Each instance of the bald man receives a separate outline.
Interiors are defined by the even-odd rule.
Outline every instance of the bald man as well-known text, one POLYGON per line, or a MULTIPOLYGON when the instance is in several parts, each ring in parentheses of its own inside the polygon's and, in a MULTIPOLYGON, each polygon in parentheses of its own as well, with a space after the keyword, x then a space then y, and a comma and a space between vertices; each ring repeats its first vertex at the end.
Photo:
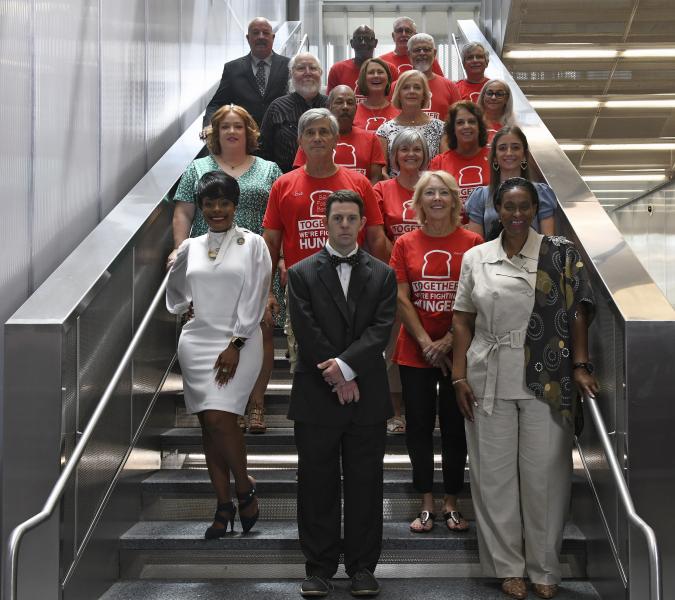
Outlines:
MULTIPOLYGON (((335 63, 329 71, 326 90, 329 94, 332 89, 338 85, 347 85, 355 91, 357 102, 363 101, 364 96, 360 92, 358 88, 357 82, 362 64, 368 59, 373 57, 374 51, 378 43, 373 30, 368 25, 361 25, 353 32, 353 36, 350 41, 350 45, 354 51, 354 58, 352 58, 335 63)), ((397 78, 398 69, 392 64, 388 63, 389 68, 394 80, 397 78)))
POLYGON ((216 110, 226 104, 236 104, 245 108, 260 126, 266 110, 272 101, 288 93, 289 58, 274 53, 272 49, 275 35, 269 21, 262 17, 256 17, 249 23, 246 38, 250 48, 250 53, 225 64, 219 88, 207 106, 202 128, 207 128, 210 124, 211 117, 216 110))

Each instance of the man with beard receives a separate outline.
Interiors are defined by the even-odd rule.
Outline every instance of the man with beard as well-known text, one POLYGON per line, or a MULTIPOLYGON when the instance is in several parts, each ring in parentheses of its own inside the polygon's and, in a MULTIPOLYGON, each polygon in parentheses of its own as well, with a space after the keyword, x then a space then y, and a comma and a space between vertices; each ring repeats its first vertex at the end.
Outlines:
POLYGON ((482 44, 476 42, 465 45, 462 49, 462 63, 466 74, 466 78, 457 82, 457 86, 463 100, 467 100, 477 103, 481 91, 484 85, 488 80, 485 73, 489 60, 489 54, 482 44))
MULTIPOLYGON (((411 63, 408 53, 408 42, 409 38, 417 33, 416 25, 412 19, 405 16, 396 19, 393 24, 392 38, 395 44, 394 51, 381 55, 381 59, 396 66, 396 70, 391 73, 394 79, 403 72, 414 68, 411 63)), ((443 72, 438 61, 434 59, 432 68, 434 73, 442 77, 443 72)))
POLYGON ((462 99, 456 85, 444 77, 433 73, 433 65, 436 55, 436 47, 433 37, 425 33, 419 33, 412 36, 408 41, 408 54, 412 62, 413 68, 423 73, 427 79, 431 94, 430 105, 423 107, 424 112, 428 113, 430 117, 445 121, 451 105, 462 99))
POLYGON ((297 127, 300 116, 308 110, 314 108, 326 108, 328 97, 319 93, 322 71, 320 64, 316 57, 309 53, 300 53, 293 57, 289 64, 292 92, 273 101, 267 110, 263 119, 260 138, 261 156, 276 163, 284 173, 291 171, 298 146, 298 132, 297 127))
MULTIPOLYGON (((329 71, 326 91, 329 93, 336 85, 346 85, 350 87, 355 91, 357 102, 361 102, 365 96, 359 92, 357 83, 362 65, 366 60, 373 57, 373 54, 378 42, 372 29, 366 25, 361 25, 354 32, 350 44, 353 49, 355 55, 353 59, 349 59, 335 63, 329 71)), ((397 79, 397 68, 392 64, 388 64, 393 79, 397 79)))
POLYGON ((289 58, 273 52, 272 47, 275 35, 268 20, 257 16, 248 24, 248 32, 246 36, 251 52, 246 55, 225 64, 220 84, 215 94, 207 106, 203 121, 202 140, 206 137, 206 129, 210 124, 213 113, 225 104, 236 104, 246 109, 260 126, 265 111, 272 101, 288 92, 288 68, 289 58))
MULTIPOLYGON (((386 163, 381 145, 376 135, 361 128, 353 127, 353 123, 356 111, 356 101, 354 91, 347 85, 337 85, 330 93, 328 97, 328 108, 338 121, 339 127, 339 135, 334 158, 335 164, 358 172, 367 177, 373 185, 383 178, 382 170, 386 163)), ((306 156, 301 146, 298 151, 293 167, 303 166, 306 162, 306 156)))

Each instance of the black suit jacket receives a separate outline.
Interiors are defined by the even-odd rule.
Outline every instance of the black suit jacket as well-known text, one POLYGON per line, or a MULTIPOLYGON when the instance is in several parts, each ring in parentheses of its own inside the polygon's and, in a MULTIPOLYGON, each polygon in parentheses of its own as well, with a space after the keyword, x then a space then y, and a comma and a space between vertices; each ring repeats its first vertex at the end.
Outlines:
POLYGON ((244 107, 252 116, 260 128, 266 109, 273 100, 288 93, 289 69, 289 58, 275 53, 272 54, 272 63, 264 96, 261 96, 256 83, 252 68, 252 60, 249 54, 225 64, 219 88, 207 106, 203 123, 203 127, 210 125, 212 115, 221 106, 232 103, 244 107))
POLYGON ((359 249, 359 263, 353 267, 346 300, 336 270, 330 262, 327 250, 323 248, 320 252, 294 265, 288 270, 289 307, 292 325, 298 344, 298 361, 295 372, 288 416, 295 421, 343 426, 351 422, 363 425, 383 422, 393 415, 383 352, 388 341, 395 315, 397 286, 394 271, 386 264, 359 249), (341 358, 355 371, 360 394, 360 402, 340 405, 336 394, 324 380, 316 365, 330 358, 341 358))

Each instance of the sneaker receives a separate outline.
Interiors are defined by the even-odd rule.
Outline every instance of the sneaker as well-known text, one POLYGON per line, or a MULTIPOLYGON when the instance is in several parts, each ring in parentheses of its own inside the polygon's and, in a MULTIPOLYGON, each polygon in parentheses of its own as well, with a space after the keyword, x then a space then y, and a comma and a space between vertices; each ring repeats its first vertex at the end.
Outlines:
POLYGON ((303 597, 323 597, 328 595, 333 589, 331 582, 326 578, 316 575, 306 577, 301 586, 301 590, 300 592, 303 597))
POLYGON ((380 589, 379 583, 373 574, 368 569, 361 569, 354 574, 352 578, 351 589, 351 594, 354 596, 375 596, 379 593, 380 589))

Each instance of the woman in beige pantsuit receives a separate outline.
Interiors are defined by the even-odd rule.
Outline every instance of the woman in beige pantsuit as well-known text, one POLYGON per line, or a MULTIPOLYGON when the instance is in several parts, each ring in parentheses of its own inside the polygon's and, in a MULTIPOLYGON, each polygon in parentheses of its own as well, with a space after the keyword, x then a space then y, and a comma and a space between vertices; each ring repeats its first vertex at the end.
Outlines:
POLYGON ((565 514, 568 506, 571 487, 573 424, 577 407, 576 387, 584 393, 596 394, 599 389, 588 360, 587 329, 595 305, 582 260, 573 244, 564 238, 539 235, 530 226, 539 206, 536 189, 529 181, 518 177, 502 182, 493 200, 503 228, 498 238, 468 251, 464 256, 454 309, 452 381, 459 405, 465 417, 473 501, 475 507, 481 563, 486 574, 501 578, 504 594, 517 599, 527 598, 526 572, 538 597, 551 598, 556 594, 561 576, 559 558, 565 514))

